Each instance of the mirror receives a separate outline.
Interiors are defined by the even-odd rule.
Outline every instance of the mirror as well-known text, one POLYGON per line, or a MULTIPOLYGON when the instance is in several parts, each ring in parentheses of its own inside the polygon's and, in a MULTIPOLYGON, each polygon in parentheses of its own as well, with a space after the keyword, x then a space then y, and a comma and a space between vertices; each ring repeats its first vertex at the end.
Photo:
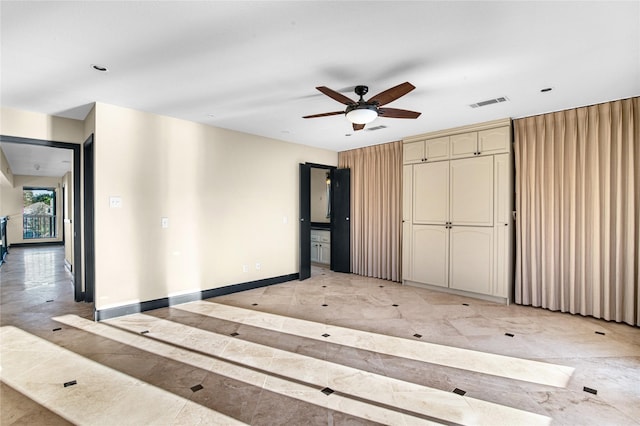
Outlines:
POLYGON ((330 203, 330 190, 329 169, 311 167, 311 174, 310 192, 311 202, 311 224, 315 223, 326 224, 330 223, 331 208, 330 203))

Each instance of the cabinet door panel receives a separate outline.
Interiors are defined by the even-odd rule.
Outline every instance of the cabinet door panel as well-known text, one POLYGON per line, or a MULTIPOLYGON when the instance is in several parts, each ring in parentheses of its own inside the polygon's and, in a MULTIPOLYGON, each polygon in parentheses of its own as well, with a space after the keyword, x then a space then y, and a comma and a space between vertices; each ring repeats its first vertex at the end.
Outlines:
POLYGON ((330 264, 330 244, 328 243, 322 243, 320 245, 319 262, 325 264, 330 264))
POLYGON ((402 280, 413 280, 412 275, 411 269, 412 245, 412 224, 408 222, 404 222, 402 225, 403 234, 402 235, 402 280))
POLYGON ((412 221, 412 207, 413 179, 413 165, 403 165, 403 186, 402 217, 403 221, 410 222, 412 221))
POLYGON ((448 255, 449 233, 447 227, 440 225, 414 225, 412 235, 412 280, 418 282, 437 286, 448 287, 448 255))
POLYGON ((498 225, 510 223, 511 219, 511 214, 513 206, 513 197, 511 191, 511 169, 510 154, 499 154, 494 156, 494 176, 495 218, 495 224, 498 225))
POLYGON ((510 127, 501 127, 499 128, 480 131, 478 133, 478 150, 481 154, 510 153, 510 127))
POLYGON ((450 162, 451 172, 451 190, 450 221, 455 225, 470 225, 493 226, 493 157, 488 156, 454 160, 450 162))
POLYGON ((317 242, 312 242, 311 245, 310 257, 312 262, 320 262, 320 256, 319 243, 317 242))
POLYGON ((413 223, 419 223, 445 224, 448 220, 449 212, 449 161, 426 163, 414 165, 413 194, 413 223))
POLYGON ((424 157, 425 159, 424 145, 424 141, 417 141, 419 142, 403 143, 403 163, 406 164, 417 163, 421 162, 424 157))
POLYGON ((471 132, 462 134, 454 135, 450 137, 450 158, 456 158, 473 156, 477 150, 478 132, 471 132))
POLYGON ((494 229, 490 227, 454 227, 450 231, 450 288, 484 294, 490 294, 494 267, 493 262, 493 239, 494 229))
POLYGON ((495 278, 493 281, 492 295, 506 298, 510 298, 512 268, 511 266, 513 262, 510 251, 511 243, 511 225, 495 225, 494 237, 495 253, 495 278))
POLYGON ((449 136, 440 138, 430 139, 425 141, 425 156, 428 161, 432 161, 445 160, 449 158, 449 136))

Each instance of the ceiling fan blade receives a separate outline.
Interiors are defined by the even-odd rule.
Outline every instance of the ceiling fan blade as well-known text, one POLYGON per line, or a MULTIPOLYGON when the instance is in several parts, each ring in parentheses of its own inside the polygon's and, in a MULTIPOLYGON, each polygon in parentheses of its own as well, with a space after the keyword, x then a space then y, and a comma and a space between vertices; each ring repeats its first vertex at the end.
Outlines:
POLYGON ((397 99, 415 89, 415 86, 408 82, 406 82, 389 89, 388 89, 369 99, 368 103, 372 103, 377 102, 380 107, 397 99))
POLYGON ((334 112, 322 113, 318 114, 310 115, 302 117, 303 118, 313 118, 329 116, 343 114, 346 112, 342 111, 336 111, 334 112))
POLYGON ((418 112, 407 110, 391 108, 379 108, 378 111, 379 116, 383 117, 392 118, 399 118, 414 119, 418 118, 422 113, 418 112))
POLYGON ((365 125, 366 124, 359 124, 353 123, 353 130, 356 131, 364 129, 365 125))
POLYGON ((335 91, 329 88, 324 86, 319 86, 321 87, 316 87, 317 90, 337 101, 346 105, 351 105, 356 103, 356 102, 338 92, 335 91))

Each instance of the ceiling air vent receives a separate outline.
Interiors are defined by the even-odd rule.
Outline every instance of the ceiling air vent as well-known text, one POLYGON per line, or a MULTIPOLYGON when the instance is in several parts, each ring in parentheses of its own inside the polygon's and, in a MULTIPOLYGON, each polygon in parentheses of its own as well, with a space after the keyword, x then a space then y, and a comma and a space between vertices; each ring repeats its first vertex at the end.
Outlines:
POLYGON ((471 108, 476 108, 485 106, 489 105, 508 101, 508 97, 500 97, 492 99, 491 99, 475 103, 470 105, 471 108))
POLYGON ((380 125, 378 126, 368 128, 364 129, 368 131, 373 131, 380 130, 388 127, 384 125, 380 125))

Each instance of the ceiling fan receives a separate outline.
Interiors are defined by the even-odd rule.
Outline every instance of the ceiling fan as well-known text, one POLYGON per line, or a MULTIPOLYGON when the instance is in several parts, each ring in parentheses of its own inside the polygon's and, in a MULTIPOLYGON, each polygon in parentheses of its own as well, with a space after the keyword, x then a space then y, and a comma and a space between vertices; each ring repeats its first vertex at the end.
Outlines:
POLYGON ((348 106, 345 111, 337 111, 305 116, 302 118, 314 118, 334 115, 345 114, 348 120, 352 122, 354 131, 362 130, 366 124, 372 122, 376 117, 401 118, 414 119, 418 118, 421 114, 420 112, 391 108, 380 108, 383 106, 403 96, 416 88, 411 83, 405 82, 382 92, 365 101, 363 96, 368 93, 368 87, 363 85, 356 86, 354 91, 360 97, 357 102, 325 86, 316 87, 317 90, 337 101, 348 106))

